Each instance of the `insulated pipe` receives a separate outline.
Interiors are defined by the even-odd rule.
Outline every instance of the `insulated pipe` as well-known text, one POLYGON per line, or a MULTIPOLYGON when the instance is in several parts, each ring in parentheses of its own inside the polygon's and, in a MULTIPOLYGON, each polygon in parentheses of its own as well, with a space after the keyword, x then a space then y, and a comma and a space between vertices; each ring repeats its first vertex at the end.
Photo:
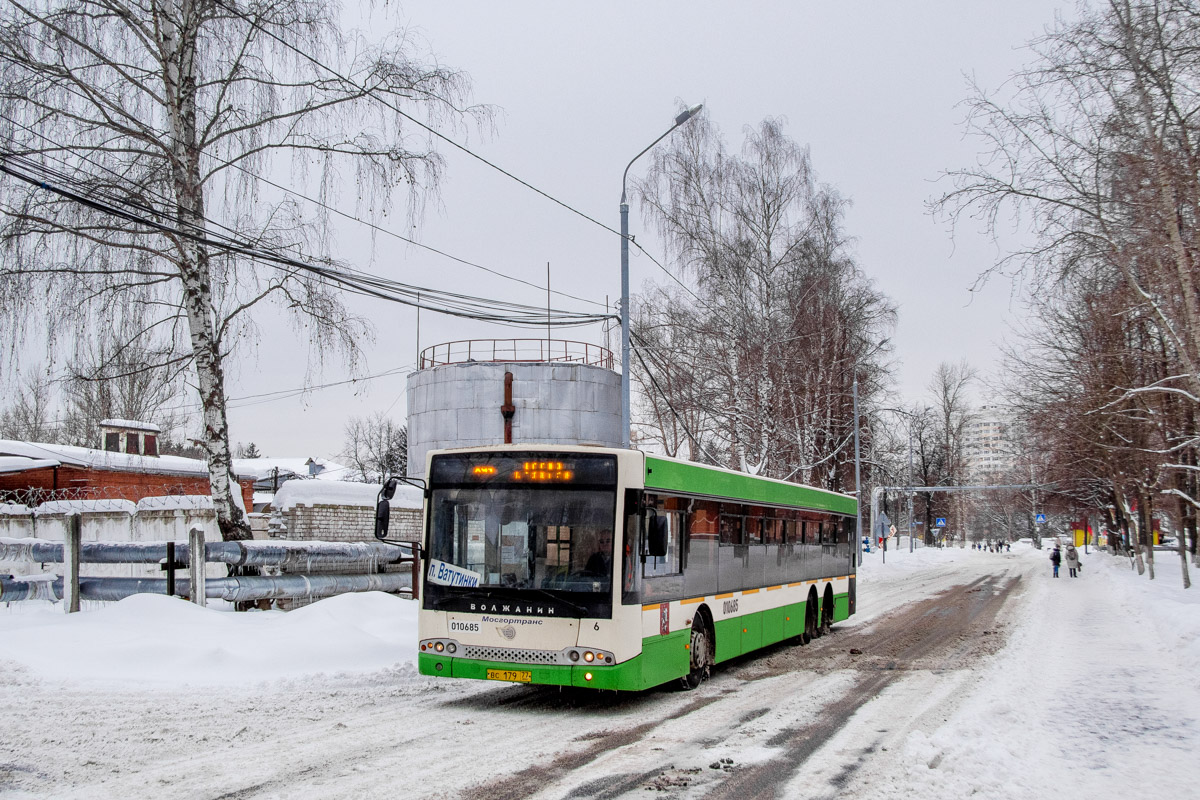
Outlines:
MULTIPOLYGON (((206 542, 205 557, 207 562, 223 563, 235 566, 277 566, 292 570, 316 566, 350 568, 396 563, 411 557, 412 553, 391 545, 375 542, 334 542, 286 543, 256 541, 206 542)), ((167 556, 166 542, 129 543, 97 542, 82 542, 80 563, 154 563, 164 561, 167 556)), ((0 561, 22 561, 38 563, 63 563, 64 543, 30 538, 20 539, 0 538, 0 561)), ((175 549, 176 563, 186 563, 191 556, 188 544, 177 543, 175 549)))
MULTIPOLYGON (((411 575, 403 573, 365 575, 271 576, 255 576, 208 579, 204 584, 207 598, 238 602, 290 598, 318 598, 353 592, 378 591, 393 593, 410 590, 411 575)), ((157 578, 80 577, 79 594, 83 600, 116 601, 141 593, 166 595, 166 580, 157 578)), ((29 580, 0 575, 0 602, 43 599, 57 600, 62 598, 64 580, 29 580)), ((176 579, 176 589, 183 594, 190 594, 190 580, 176 579)))

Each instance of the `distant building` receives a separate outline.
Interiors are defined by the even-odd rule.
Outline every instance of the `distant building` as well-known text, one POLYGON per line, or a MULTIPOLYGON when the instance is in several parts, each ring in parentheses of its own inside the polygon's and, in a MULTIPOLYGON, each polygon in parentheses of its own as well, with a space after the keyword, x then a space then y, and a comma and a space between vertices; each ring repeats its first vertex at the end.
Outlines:
POLYGON ((1011 417, 1005 410, 995 406, 982 406, 967 427, 964 443, 964 453, 969 474, 976 480, 983 480, 1005 473, 1014 466, 1015 458, 1010 432, 1011 428, 1011 417))

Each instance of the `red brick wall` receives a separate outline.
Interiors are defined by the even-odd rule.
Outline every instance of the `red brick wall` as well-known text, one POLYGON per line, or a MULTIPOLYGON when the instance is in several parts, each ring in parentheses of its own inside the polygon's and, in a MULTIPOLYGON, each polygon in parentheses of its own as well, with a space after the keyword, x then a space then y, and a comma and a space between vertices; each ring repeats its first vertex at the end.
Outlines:
MULTIPOLYGON (((147 496, 178 495, 182 494, 201 495, 211 494, 208 476, 100 470, 65 465, 57 468, 57 479, 54 468, 44 468, 12 473, 0 473, 0 491, 38 489, 46 491, 80 489, 80 499, 127 499, 135 502, 147 496)), ((248 511, 253 509, 253 482, 250 478, 239 481, 245 506, 248 511)))

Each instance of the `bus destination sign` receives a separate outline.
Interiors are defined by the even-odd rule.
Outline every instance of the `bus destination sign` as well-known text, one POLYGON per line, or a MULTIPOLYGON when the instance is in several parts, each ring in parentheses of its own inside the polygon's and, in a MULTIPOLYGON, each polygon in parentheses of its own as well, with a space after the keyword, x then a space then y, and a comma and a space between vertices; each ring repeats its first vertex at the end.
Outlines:
POLYGON ((437 454, 432 459, 431 484, 488 484, 493 483, 555 485, 613 485, 616 481, 616 458, 610 455, 595 454, 541 453, 500 454, 496 453, 437 454))

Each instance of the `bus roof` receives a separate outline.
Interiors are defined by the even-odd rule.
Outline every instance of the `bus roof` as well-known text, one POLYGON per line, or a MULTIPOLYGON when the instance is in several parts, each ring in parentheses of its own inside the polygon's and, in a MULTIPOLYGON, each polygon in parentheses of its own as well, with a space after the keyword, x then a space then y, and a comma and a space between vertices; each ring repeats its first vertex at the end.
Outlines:
POLYGON ((777 479, 755 476, 733 470, 667 457, 647 454, 645 459, 646 469, 645 487, 718 497, 725 497, 769 504, 807 507, 854 515, 857 509, 856 500, 853 496, 777 479))

